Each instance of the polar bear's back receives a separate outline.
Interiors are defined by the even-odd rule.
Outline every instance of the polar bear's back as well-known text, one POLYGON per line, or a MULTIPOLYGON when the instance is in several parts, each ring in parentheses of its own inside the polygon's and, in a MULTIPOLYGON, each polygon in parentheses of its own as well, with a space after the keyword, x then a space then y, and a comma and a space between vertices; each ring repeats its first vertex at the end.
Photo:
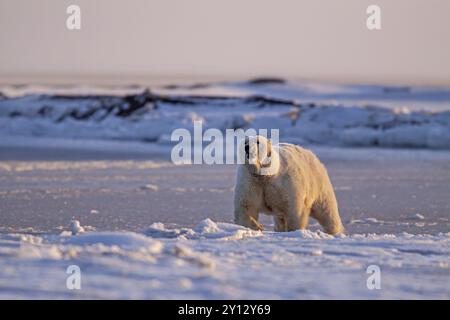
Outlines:
POLYGON ((280 156, 287 166, 294 165, 304 167, 304 169, 308 169, 326 170, 324 166, 313 152, 299 146, 287 143, 280 143, 278 148, 280 156))
POLYGON ((301 180, 302 187, 310 190, 307 191, 314 193, 320 193, 332 187, 325 167, 313 152, 296 145, 285 143, 280 143, 278 149, 280 157, 282 175, 289 175, 291 179, 297 180, 301 180))

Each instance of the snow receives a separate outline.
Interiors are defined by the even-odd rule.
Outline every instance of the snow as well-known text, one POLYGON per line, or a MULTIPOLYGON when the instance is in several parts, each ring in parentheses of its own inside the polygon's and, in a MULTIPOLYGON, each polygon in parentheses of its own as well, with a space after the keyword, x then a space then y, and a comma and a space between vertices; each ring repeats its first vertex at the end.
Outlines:
MULTIPOLYGON (((449 88, 345 85, 291 81, 274 83, 245 82, 208 84, 197 86, 153 87, 97 88, 85 86, 50 88, 39 86, 2 87, 0 98, 0 298, 65 299, 141 299, 285 299, 352 298, 387 299, 450 298, 449 168, 450 158, 450 94, 449 88), (205 128, 280 128, 282 141, 308 145, 326 165, 336 191, 347 235, 331 236, 320 231, 317 223, 311 220, 310 229, 283 233, 250 230, 232 223, 232 200, 235 166, 177 166, 169 161, 171 147, 170 134, 175 127, 191 130, 195 120, 202 120, 205 128), (66 289, 67 269, 72 264, 81 268, 82 290, 66 289), (381 290, 369 290, 366 285, 370 264, 381 267, 381 290)), ((271 219, 261 218, 266 230, 272 230, 271 219)))
POLYGON ((200 222, 193 228, 169 228, 161 223, 155 223, 143 234, 131 232, 88 232, 71 236, 11 234, 0 235, 0 298, 85 298, 106 299, 123 298, 168 299, 271 299, 364 298, 374 299, 409 298, 427 298, 448 299, 450 295, 450 233, 441 233, 436 235, 418 234, 358 234, 334 237, 321 232, 308 230, 282 233, 253 231, 233 224, 216 222, 208 219, 200 222), (78 265, 81 270, 81 290, 65 289, 66 269, 69 265, 78 265), (366 286, 368 266, 374 264, 381 268, 381 290, 369 290, 366 286))
POLYGON ((159 189, 159 187, 155 185, 149 184, 145 184, 147 185, 141 186, 142 191, 143 190, 154 191, 158 191, 159 189))
POLYGON ((213 84, 199 87, 151 88, 150 92, 141 88, 120 88, 116 90, 101 88, 76 88, 50 89, 46 93, 43 88, 4 88, 5 99, 0 100, 0 136, 62 137, 61 138, 142 141, 170 144, 170 135, 174 129, 183 128, 193 131, 193 121, 202 121, 204 129, 217 128, 223 131, 228 128, 280 129, 282 140, 301 141, 307 144, 321 144, 343 146, 377 146, 393 148, 415 148, 450 149, 450 92, 449 88, 396 87, 318 84, 292 82, 262 85, 249 82, 213 84))
MULTIPOLYGON (((56 161, 52 162, 44 161, 29 162, 29 161, 0 162, 0 170, 8 172, 23 172, 39 170, 40 171, 50 171, 71 170, 75 171, 82 170, 80 171, 95 170, 114 170, 131 168, 148 169, 161 168, 174 165, 167 162, 144 161, 146 162, 129 160, 127 161, 94 161, 84 162, 62 161, 56 161)), ((144 189, 155 189, 155 186, 149 185, 144 186, 144 189)))
POLYGON ((74 235, 86 232, 85 231, 85 229, 81 226, 79 221, 77 220, 72 220, 69 228, 73 235, 74 235))

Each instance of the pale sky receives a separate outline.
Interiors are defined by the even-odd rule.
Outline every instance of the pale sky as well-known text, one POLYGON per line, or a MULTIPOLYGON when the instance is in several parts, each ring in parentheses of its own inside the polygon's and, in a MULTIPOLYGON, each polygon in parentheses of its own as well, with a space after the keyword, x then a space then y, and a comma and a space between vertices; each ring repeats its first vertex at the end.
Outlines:
POLYGON ((392 82, 434 84, 450 84, 450 0, 192 0, 0 0, 0 78, 48 75, 67 76, 108 76, 121 77, 134 76, 169 77, 184 76, 247 77, 266 75, 286 77, 344 81, 392 82), (382 30, 369 32, 366 27, 366 9, 371 3, 381 6, 382 30), (66 27, 66 7, 74 3, 81 7, 82 30, 69 32, 66 27))

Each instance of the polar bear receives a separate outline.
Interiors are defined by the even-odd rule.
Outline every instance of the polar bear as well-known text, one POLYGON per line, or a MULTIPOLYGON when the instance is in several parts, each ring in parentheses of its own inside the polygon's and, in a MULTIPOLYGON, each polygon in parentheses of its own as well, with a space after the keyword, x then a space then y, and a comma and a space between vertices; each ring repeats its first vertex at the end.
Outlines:
POLYGON ((259 212, 273 216, 275 225, 274 230, 281 232, 306 228, 310 216, 316 219, 328 234, 344 233, 344 229, 339 215, 336 197, 325 167, 311 151, 291 144, 281 143, 277 146, 272 145, 271 141, 262 136, 246 137, 241 146, 239 155, 241 160, 237 174, 234 199, 235 210, 234 215, 235 223, 257 230, 263 230, 262 226, 258 221, 259 212))

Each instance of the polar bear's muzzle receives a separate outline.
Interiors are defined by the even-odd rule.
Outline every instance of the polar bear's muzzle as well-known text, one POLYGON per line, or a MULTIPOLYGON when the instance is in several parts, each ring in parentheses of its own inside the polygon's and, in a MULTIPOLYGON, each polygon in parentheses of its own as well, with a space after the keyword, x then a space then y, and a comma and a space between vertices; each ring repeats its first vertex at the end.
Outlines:
POLYGON ((274 148, 271 141, 264 137, 260 136, 252 137, 246 137, 246 138, 243 144, 244 157, 243 162, 245 164, 252 175, 259 176, 263 175, 267 176, 271 176, 277 174, 280 167, 279 162, 279 157, 277 151, 279 149, 274 148))
POLYGON ((257 169, 261 168, 270 167, 271 164, 272 148, 270 141, 262 139, 258 136, 259 137, 249 137, 245 139, 244 145, 245 159, 245 163, 253 166, 257 169))

